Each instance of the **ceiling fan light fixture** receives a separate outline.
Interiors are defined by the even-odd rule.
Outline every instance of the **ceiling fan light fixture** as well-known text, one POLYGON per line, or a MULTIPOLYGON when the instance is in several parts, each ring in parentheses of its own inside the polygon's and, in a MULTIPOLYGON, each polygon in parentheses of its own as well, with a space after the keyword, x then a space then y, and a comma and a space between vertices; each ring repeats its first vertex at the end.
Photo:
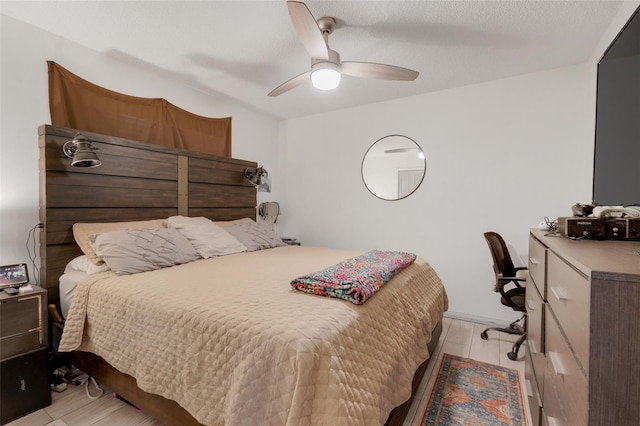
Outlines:
POLYGON ((322 90, 333 90, 340 85, 341 73, 353 77, 384 80, 413 81, 418 77, 419 73, 413 70, 392 65, 366 62, 341 61, 339 53, 329 47, 328 39, 336 27, 336 18, 327 16, 316 19, 305 3, 299 0, 295 1, 286 1, 289 13, 295 32, 311 59, 311 70, 290 79, 269 92, 268 96, 273 97, 277 96, 303 84, 307 83, 310 77, 315 88, 322 90))
POLYGON ((319 90, 332 90, 338 87, 340 82, 341 76, 338 65, 331 62, 320 62, 313 65, 311 75, 312 85, 319 90))

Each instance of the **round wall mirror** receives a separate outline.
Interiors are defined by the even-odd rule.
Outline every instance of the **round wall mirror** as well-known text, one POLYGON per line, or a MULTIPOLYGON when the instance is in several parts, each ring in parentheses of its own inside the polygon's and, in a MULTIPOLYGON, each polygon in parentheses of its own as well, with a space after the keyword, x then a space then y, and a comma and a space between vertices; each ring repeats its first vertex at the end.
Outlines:
POLYGON ((426 158, 420 146, 413 139, 400 135, 388 135, 374 142, 365 154, 362 164, 362 178, 367 189, 375 196, 385 200, 399 200, 412 194, 419 186, 423 180, 426 170, 426 158))

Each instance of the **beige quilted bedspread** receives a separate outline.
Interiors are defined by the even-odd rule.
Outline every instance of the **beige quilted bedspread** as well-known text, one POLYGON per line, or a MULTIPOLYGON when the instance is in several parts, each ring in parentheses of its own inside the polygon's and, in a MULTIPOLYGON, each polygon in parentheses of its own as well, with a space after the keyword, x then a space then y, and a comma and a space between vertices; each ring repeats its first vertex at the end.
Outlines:
POLYGON ((176 401, 204 425, 370 425, 383 424, 393 408, 409 398, 413 374, 418 365, 428 358, 426 346, 433 328, 448 307, 446 293, 434 270, 421 258, 401 272, 363 305, 294 291, 289 284, 293 278, 334 264, 362 252, 310 247, 288 246, 209 259, 160 270, 119 277, 110 272, 93 275, 80 282, 70 309, 60 347, 61 351, 82 350, 96 353, 117 369, 136 378, 139 388, 176 401))

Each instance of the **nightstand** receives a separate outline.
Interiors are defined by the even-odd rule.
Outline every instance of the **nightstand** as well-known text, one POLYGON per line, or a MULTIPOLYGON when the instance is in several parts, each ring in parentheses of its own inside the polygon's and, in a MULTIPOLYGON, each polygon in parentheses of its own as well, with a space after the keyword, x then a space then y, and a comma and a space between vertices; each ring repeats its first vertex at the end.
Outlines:
POLYGON ((11 296, 0 290, 0 404, 3 408, 0 412, 0 422, 4 424, 45 407, 51 404, 51 395, 48 381, 47 356, 47 290, 33 285, 33 290, 17 295, 11 296))

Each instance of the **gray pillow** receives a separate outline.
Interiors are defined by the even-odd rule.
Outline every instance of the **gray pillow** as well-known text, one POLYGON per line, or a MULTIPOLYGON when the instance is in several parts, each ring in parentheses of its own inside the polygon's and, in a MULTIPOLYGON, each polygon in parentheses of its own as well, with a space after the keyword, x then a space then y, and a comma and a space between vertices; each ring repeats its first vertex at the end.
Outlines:
POLYGON ((90 237, 91 245, 98 256, 102 258, 112 271, 119 275, 130 274, 153 270, 189 262, 197 259, 198 255, 189 241, 178 231, 172 228, 161 228, 159 229, 133 229, 96 234, 90 237))
POLYGON ((254 251, 281 246, 285 245, 275 232, 272 229, 270 225, 264 222, 257 223, 253 221, 247 222, 239 222, 225 227, 224 229, 242 243, 247 249, 247 251, 254 251))
POLYGON ((166 221, 167 227, 177 229, 193 246, 196 251, 201 257, 206 259, 212 257, 242 252, 246 251, 246 247, 239 242, 236 238, 225 231, 225 229, 207 218, 203 217, 171 216, 166 221))

